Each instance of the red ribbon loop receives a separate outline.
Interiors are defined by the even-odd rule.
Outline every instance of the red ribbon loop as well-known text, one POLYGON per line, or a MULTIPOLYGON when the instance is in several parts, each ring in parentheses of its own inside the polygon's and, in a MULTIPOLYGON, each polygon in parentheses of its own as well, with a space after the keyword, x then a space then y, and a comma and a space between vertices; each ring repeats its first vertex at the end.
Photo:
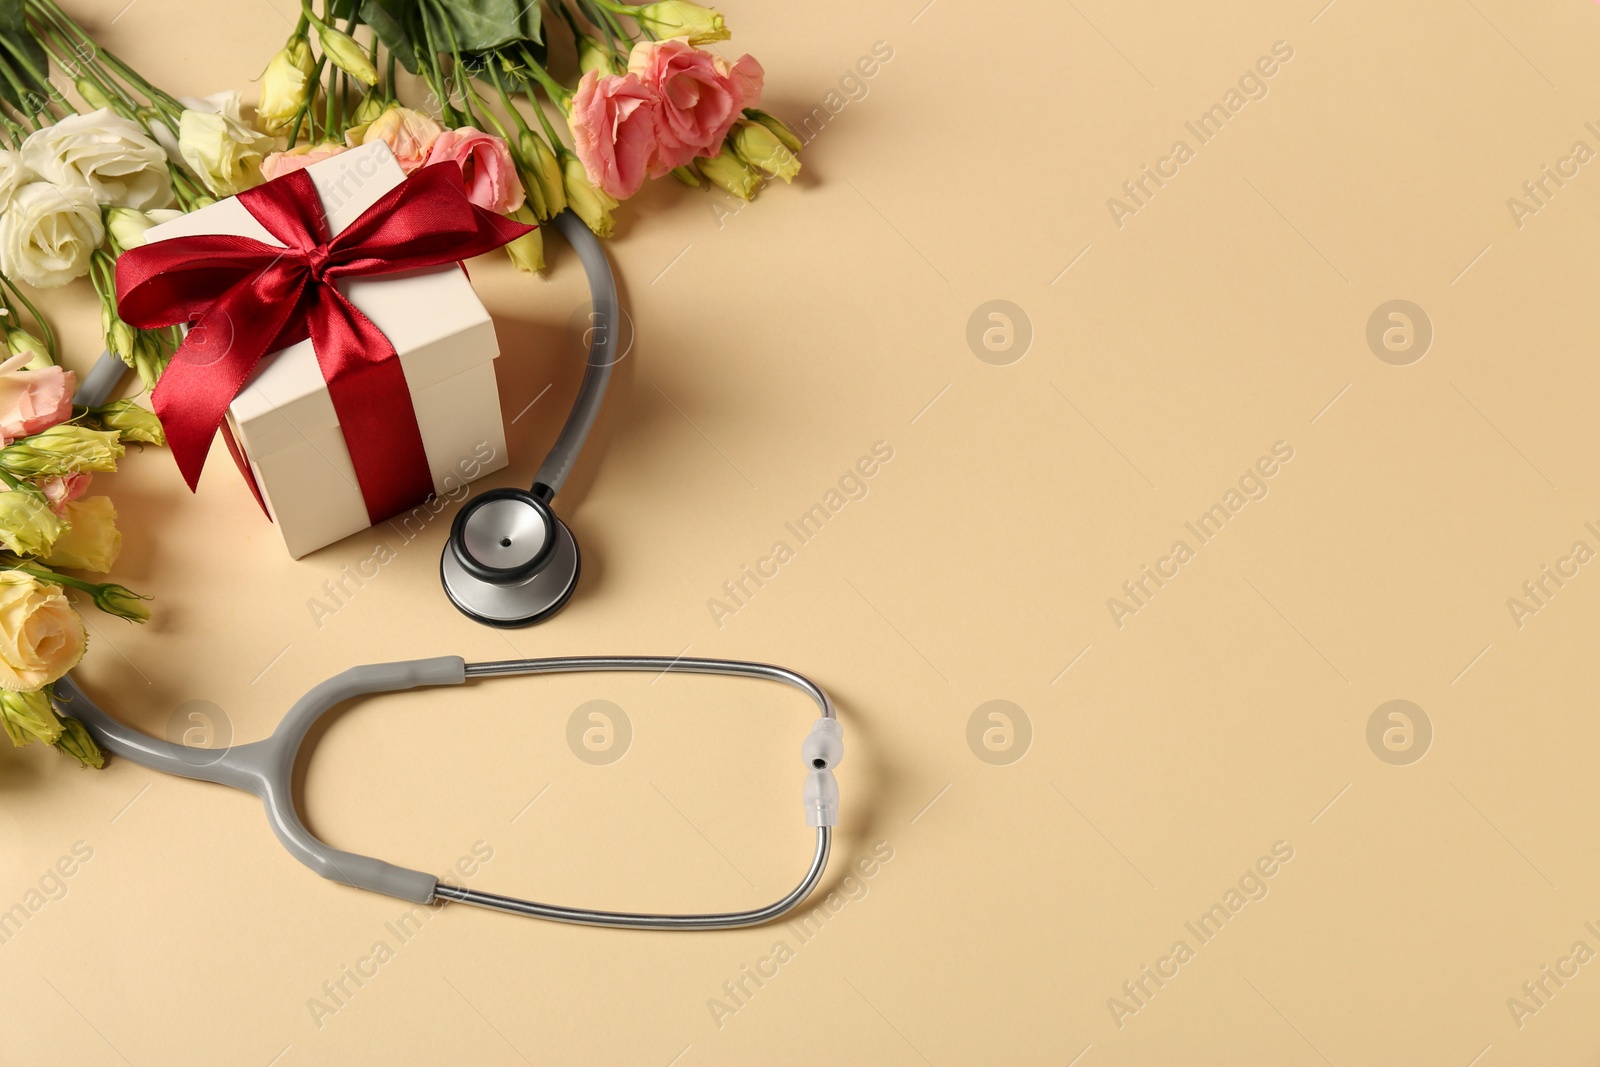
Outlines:
POLYGON ((194 490, 211 444, 231 404, 263 357, 309 337, 328 388, 371 521, 377 523, 428 498, 434 487, 403 370, 390 340, 335 287, 339 279, 387 274, 452 263, 488 252, 525 234, 532 228, 473 205, 465 196, 459 164, 444 161, 417 171, 378 200, 340 234, 329 239, 321 199, 304 169, 239 194, 237 199, 284 247, 234 235, 201 235, 161 241, 123 252, 117 263, 118 314, 133 326, 149 329, 187 323, 190 329, 151 396, 175 459, 190 489, 194 490))

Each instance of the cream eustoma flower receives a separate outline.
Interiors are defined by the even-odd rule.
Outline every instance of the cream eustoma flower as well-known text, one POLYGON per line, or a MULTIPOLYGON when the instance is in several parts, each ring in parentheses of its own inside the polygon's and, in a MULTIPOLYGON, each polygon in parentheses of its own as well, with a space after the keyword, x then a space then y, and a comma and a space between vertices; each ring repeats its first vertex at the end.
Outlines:
POLYGON ((240 92, 230 90, 202 99, 184 98, 180 101, 185 107, 180 120, 178 143, 183 160, 199 175, 209 191, 218 197, 232 195, 261 183, 263 179, 260 168, 263 158, 276 147, 274 139, 254 128, 242 118, 240 92))
POLYGON ((68 116, 27 136, 20 149, 21 162, 44 179, 63 186, 82 186, 91 190, 98 204, 138 209, 165 208, 173 202, 173 192, 165 152, 133 121, 104 108, 84 114, 68 116))
POLYGON ((18 187, 0 219, 0 269, 8 276, 42 288, 60 286, 87 273, 93 252, 104 240, 101 210, 87 186, 63 186, 38 180, 18 187))
POLYGON ((35 690, 58 679, 79 662, 86 648, 85 626, 59 588, 16 570, 0 570, 0 688, 23 692, 35 690))

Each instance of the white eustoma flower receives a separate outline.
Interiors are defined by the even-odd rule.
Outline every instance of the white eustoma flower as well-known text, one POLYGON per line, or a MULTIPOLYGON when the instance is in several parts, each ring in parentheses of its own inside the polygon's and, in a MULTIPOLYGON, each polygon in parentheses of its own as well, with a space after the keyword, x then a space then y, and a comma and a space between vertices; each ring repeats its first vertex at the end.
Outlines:
POLYGON ((61 286, 88 273, 92 254, 104 240, 101 210, 91 190, 81 185, 64 186, 41 180, 19 186, 0 219, 0 269, 9 277, 42 288, 61 286))
POLYGON ((166 156, 160 146, 136 123, 105 108, 84 114, 68 116, 27 136, 20 149, 21 163, 48 181, 64 186, 78 185, 90 189, 99 204, 139 209, 162 208, 173 203, 173 191, 166 156))

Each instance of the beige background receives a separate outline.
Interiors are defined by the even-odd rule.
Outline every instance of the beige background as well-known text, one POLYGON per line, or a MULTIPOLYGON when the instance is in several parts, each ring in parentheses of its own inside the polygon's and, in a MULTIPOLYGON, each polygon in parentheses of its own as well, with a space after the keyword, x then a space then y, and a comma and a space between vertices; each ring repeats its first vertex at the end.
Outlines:
MULTIPOLYGON (((435 574, 447 518, 409 542, 382 528, 292 563, 218 450, 195 498, 160 451, 133 456, 107 485, 126 518, 121 580, 156 594, 157 621, 141 630, 96 616, 86 683, 147 731, 209 723, 216 739, 262 737, 308 685, 355 662, 440 654, 681 653, 778 660, 831 690, 847 727, 843 823, 827 885, 845 902, 809 942, 788 926, 693 936, 586 930, 444 907, 404 945, 389 931, 403 904, 320 881, 282 852, 248 797, 118 764, 95 775, 41 750, 0 753, 0 908, 19 900, 79 840, 94 855, 1 951, 7 1062, 138 1063, 803 1063, 1590 1064, 1600 1052, 1600 963, 1589 962, 1519 1025, 1506 1002, 1583 943, 1600 953, 1595 700, 1600 581, 1590 564, 1518 628, 1506 601, 1600 525, 1593 421, 1600 163, 1587 164, 1519 228, 1506 200, 1595 134, 1600 7, 1484 0, 978 5, 952 0, 764 6, 728 0, 733 45, 767 64, 771 110, 791 121, 832 104, 795 186, 770 188, 751 207, 661 182, 630 205, 612 250, 637 330, 598 433, 560 506, 585 548, 583 585, 563 615, 538 629, 500 633, 466 622, 442 599, 435 574), (1280 440, 1294 451, 1253 501, 1119 629, 1106 605, 1280 440), (894 459, 720 628, 707 605, 880 440, 894 459), (1395 298, 1421 305, 1435 337, 1420 361, 1392 366, 1368 348, 1367 319, 1395 298), (1009 366, 980 361, 965 339, 970 316, 994 298, 1014 302, 1031 325, 1031 347, 1009 366), (1414 701, 1434 732, 1424 759, 1395 766, 1368 746, 1368 719, 1390 699, 1414 701), (968 720, 991 699, 1019 706, 1033 734, 1023 759, 996 766, 968 747, 968 720), (1208 145, 1184 130, 1280 40, 1294 55, 1208 145), (1186 930, 1280 842, 1293 856, 1208 945, 1186 930), (1196 154, 1120 229, 1105 202, 1182 137, 1196 154), (1194 956, 1120 1027, 1109 1002, 1182 939, 1194 956), (318 628, 309 603, 383 542, 397 556, 318 628), (382 940, 394 955, 330 1014, 310 1004, 382 940), (782 942, 787 960, 730 1015, 709 1005, 782 942), (879 41, 894 52, 869 80, 846 77, 879 41), (876 847, 893 855, 868 879, 840 880, 876 847)), ((360 703, 327 727, 305 780, 309 821, 332 842, 438 872, 487 845, 470 885, 564 903, 687 910, 752 906, 785 892, 808 856, 795 749, 811 717, 802 700, 755 684, 600 677, 509 682, 360 703), (634 733, 624 759, 594 767, 568 749, 568 718, 594 698, 623 707, 634 733)), ((586 296, 576 259, 556 246, 548 282, 513 275, 498 258, 472 268, 502 331, 501 385, 514 462, 493 484, 524 483, 552 438, 579 371, 569 323, 586 296)), ((78 0, 104 42, 180 93, 244 85, 282 40, 293 3, 78 0)), ((93 309, 80 291, 54 301, 86 366, 93 309)))

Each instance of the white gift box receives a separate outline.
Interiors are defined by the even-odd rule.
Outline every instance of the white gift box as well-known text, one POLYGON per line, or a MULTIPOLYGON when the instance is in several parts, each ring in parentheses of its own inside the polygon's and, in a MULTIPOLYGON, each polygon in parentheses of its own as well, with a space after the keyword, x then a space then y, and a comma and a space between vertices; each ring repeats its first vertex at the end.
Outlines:
MULTIPOLYGON (((389 275, 339 280, 338 289, 386 335, 397 353, 408 385, 436 495, 458 491, 463 484, 506 465, 507 455, 493 363, 499 351, 492 321, 459 264, 389 275)), ((372 525, 333 405, 309 339, 265 356, 229 408, 228 420, 290 555, 297 558, 372 525)), ((322 200, 331 237, 339 233, 405 177, 385 143, 377 142, 339 154, 305 168, 322 200)), ((233 197, 149 229, 147 242, 204 234, 233 234, 282 245, 233 197)))

